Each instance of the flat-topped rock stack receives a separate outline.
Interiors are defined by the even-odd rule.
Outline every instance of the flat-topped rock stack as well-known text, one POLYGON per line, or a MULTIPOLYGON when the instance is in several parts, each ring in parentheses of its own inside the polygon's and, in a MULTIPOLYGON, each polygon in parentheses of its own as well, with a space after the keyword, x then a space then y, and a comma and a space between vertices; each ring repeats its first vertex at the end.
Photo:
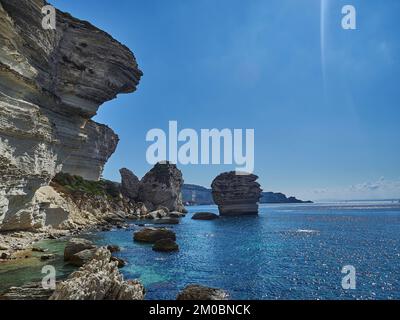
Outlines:
POLYGON ((260 188, 260 184, 256 182, 258 175, 250 174, 237 173, 233 171, 224 173, 223 173, 216 177, 212 183, 212 194, 214 201, 218 206, 220 215, 223 216, 230 216, 251 215, 258 214, 258 203, 261 196, 262 189, 260 188))

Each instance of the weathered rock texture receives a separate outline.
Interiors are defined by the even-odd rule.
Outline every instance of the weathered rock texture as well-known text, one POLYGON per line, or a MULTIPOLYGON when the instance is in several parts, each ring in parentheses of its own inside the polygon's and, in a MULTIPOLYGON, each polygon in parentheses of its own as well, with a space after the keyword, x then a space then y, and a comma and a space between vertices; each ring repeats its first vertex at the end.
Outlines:
POLYGON ((116 97, 120 93, 134 92, 142 74, 131 51, 107 34, 88 23, 74 18, 68 14, 57 11, 57 30, 43 30, 42 25, 42 17, 41 8, 48 3, 42 0, 0 0, 0 230, 23 230, 39 228, 44 225, 45 219, 34 196, 37 189, 48 184, 59 170, 79 175, 89 180, 96 180, 100 177, 104 164, 114 151, 119 138, 111 129, 90 120, 96 113, 101 104, 116 97))
POLYGON ((138 200, 140 181, 136 175, 131 171, 129 169, 123 168, 121 170, 120 168, 121 182, 121 191, 124 196, 128 198, 132 201, 136 201, 138 200))
POLYGON ((223 173, 216 177, 212 183, 212 193, 214 201, 218 206, 220 215, 224 216, 239 215, 245 215, 258 214, 258 202, 261 196, 262 191, 258 182, 256 182, 258 176, 251 174, 246 175, 237 173, 232 171, 232 172, 223 173))
POLYGON ((169 239, 175 241, 176 241, 176 236, 174 232, 168 229, 164 228, 157 228, 147 227, 149 228, 144 228, 134 233, 134 240, 140 242, 150 243, 154 243, 160 240, 165 239, 169 239))
POLYGON ((111 252, 105 248, 100 248, 94 255, 93 259, 87 263, 77 271, 71 274, 67 280, 58 285, 50 300, 143 300, 145 293, 143 285, 137 280, 124 281, 123 276, 118 272, 118 261, 111 261, 111 252))
POLYGON ((176 300, 228 300, 228 293, 223 290, 215 288, 212 288, 194 284, 186 286, 178 295, 176 300))
POLYGON ((168 162, 164 163, 158 163, 144 176, 140 182, 139 193, 139 200, 143 202, 148 210, 152 211, 160 207, 164 207, 171 211, 184 212, 186 211, 183 205, 182 201, 181 188, 184 182, 181 171, 173 164, 168 162))
POLYGON ((6 292, 2 295, 0 295, 0 300, 48 300, 55 290, 50 289, 44 289, 41 283, 30 283, 19 287, 12 287, 6 292))

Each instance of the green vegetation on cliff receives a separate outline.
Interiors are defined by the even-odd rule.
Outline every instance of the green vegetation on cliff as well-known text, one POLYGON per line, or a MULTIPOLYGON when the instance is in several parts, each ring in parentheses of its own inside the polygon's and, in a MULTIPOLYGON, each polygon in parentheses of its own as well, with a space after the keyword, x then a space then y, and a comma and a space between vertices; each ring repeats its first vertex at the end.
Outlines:
POLYGON ((82 193, 94 196, 99 196, 111 198, 116 198, 120 197, 120 188, 119 184, 108 180, 91 181, 83 179, 82 177, 61 172, 56 175, 52 180, 51 185, 57 189, 62 192, 71 194, 82 193))

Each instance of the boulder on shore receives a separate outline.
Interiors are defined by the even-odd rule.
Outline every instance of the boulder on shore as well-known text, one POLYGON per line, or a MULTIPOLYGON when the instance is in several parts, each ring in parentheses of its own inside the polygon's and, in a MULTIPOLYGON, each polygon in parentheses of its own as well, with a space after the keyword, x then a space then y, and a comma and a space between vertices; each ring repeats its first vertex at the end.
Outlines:
POLYGON ((168 229, 164 228, 154 228, 148 227, 134 233, 134 240, 139 242, 154 243, 162 239, 170 239, 174 241, 176 240, 176 236, 174 232, 168 229))
POLYGON ((124 260, 120 258, 113 256, 112 256, 110 260, 111 261, 117 262, 117 264, 118 268, 122 268, 126 266, 127 264, 128 263, 124 260))
POLYGON ((232 171, 232 172, 223 173, 216 177, 212 183, 212 193, 214 201, 218 206, 219 212, 221 216, 226 216, 249 215, 258 214, 258 203, 261 196, 262 189, 260 188, 260 184, 256 182, 258 175, 241 173, 232 171))
POLYGON ((72 255, 68 261, 68 263, 69 263, 75 266, 80 267, 82 266, 91 260, 92 260, 97 250, 97 248, 93 248, 95 249, 87 249, 79 252, 72 255))
POLYGON ((64 261, 70 261, 74 255, 82 251, 87 250, 95 249, 97 247, 90 241, 85 239, 77 238, 74 238, 70 239, 66 246, 64 250, 64 261))
POLYGON ((71 274, 67 280, 58 285, 50 300, 144 300, 145 290, 142 284, 137 280, 124 281, 123 277, 119 272, 117 262, 111 261, 111 253, 107 248, 103 247, 97 250, 92 260, 87 263, 77 271, 71 274))
POLYGON ((111 253, 113 253, 121 251, 121 248, 117 245, 108 245, 107 248, 111 253))
POLYGON ((193 220, 211 220, 218 219, 219 217, 219 216, 213 213, 207 212, 197 212, 199 213, 195 213, 192 217, 193 220))
POLYGON ((185 287, 177 296, 177 300, 228 300, 228 293, 223 290, 194 284, 185 287))
POLYGON ((179 251, 179 247, 177 243, 173 240, 169 239, 163 239, 159 240, 154 244, 152 249, 155 251, 164 252, 170 252, 179 251))

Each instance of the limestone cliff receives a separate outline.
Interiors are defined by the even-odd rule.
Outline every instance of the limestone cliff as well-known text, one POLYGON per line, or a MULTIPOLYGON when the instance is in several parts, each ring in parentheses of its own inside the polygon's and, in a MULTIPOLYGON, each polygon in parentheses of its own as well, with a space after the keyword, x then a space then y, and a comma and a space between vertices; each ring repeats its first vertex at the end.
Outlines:
POLYGON ((43 227, 44 220, 35 197, 36 189, 48 185, 57 172, 62 171, 81 176, 89 180, 96 180, 100 177, 104 164, 113 153, 118 142, 118 137, 111 129, 90 120, 96 113, 101 104, 116 97, 120 93, 127 93, 135 91, 142 74, 131 51, 107 34, 88 23, 77 19, 66 13, 57 10, 57 30, 44 30, 41 25, 42 17, 41 8, 48 3, 42 0, 0 0, 0 230, 23 230, 43 227))

